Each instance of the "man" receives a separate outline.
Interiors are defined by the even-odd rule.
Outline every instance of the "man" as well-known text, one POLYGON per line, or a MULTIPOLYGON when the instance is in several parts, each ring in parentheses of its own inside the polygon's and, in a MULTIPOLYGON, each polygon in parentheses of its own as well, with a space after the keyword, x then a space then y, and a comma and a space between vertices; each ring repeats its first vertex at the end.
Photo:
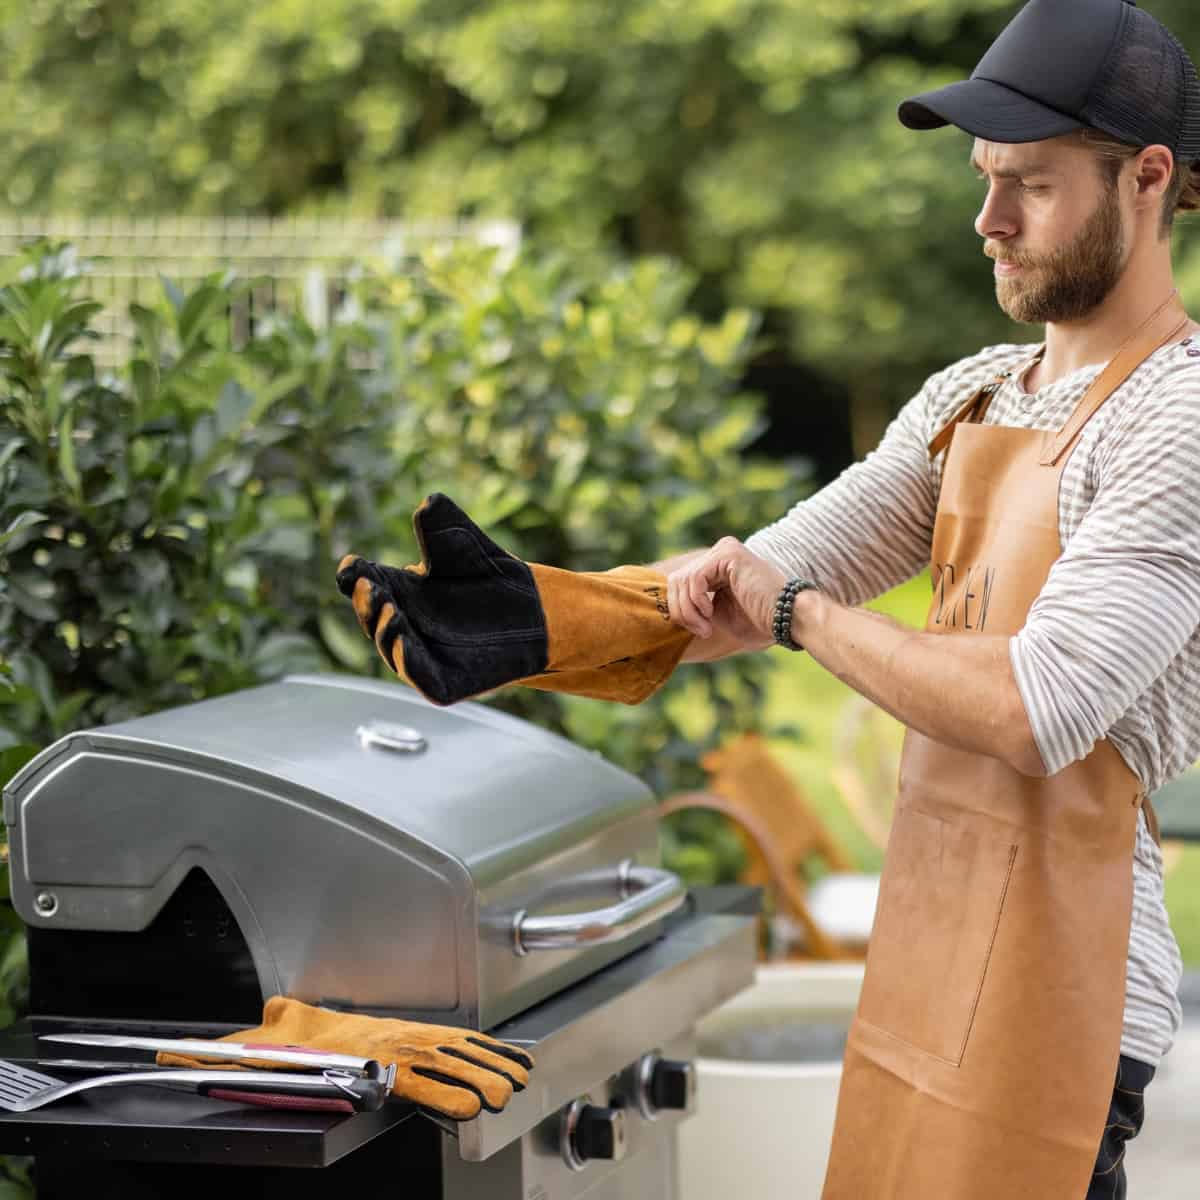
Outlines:
POLYGON ((908 727, 899 794, 858 1015, 850 1032, 825 1200, 1123 1197, 1123 1145, 1142 1125, 1142 1093, 1178 1029, 1180 957, 1163 908, 1162 861, 1146 796, 1200 756, 1200 342, 1173 289, 1169 233, 1175 211, 1198 206, 1193 162, 1200 158, 1200 84, 1183 48, 1155 19, 1125 0, 1031 0, 998 38, 968 80, 904 102, 899 119, 915 130, 953 124, 974 137, 971 160, 984 192, 975 228, 994 267, 997 302, 1016 322, 1045 324, 1045 346, 996 345, 933 376, 897 417, 875 452, 743 545, 732 538, 665 564, 671 617, 697 636, 684 657, 695 661, 779 643, 801 649, 908 727), (931 565, 935 598, 923 633, 857 606, 931 565))

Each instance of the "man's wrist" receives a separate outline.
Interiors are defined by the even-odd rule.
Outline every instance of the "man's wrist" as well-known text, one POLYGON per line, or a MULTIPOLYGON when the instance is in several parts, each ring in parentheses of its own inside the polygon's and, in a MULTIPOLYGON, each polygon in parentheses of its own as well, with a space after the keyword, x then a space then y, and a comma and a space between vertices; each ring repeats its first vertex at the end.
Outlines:
POLYGON ((793 601, 791 617, 791 636, 793 641, 800 645, 808 645, 818 624, 821 606, 825 598, 820 591, 814 588, 809 588, 798 593, 793 601))
POLYGON ((797 577, 793 577, 787 581, 777 596, 773 610, 771 632, 774 643, 794 651, 803 650, 803 644, 797 637, 793 623, 796 599, 799 595, 816 587, 812 581, 797 577))

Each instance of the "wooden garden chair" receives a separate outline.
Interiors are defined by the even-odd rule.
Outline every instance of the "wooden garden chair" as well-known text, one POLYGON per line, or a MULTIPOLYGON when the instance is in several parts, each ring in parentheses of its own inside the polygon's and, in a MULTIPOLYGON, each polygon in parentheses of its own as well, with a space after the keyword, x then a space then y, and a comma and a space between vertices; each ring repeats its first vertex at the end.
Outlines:
POLYGON ((847 854, 826 829, 799 786, 759 735, 745 734, 701 759, 709 778, 707 791, 678 794, 660 806, 664 815, 690 808, 700 808, 721 813, 731 821, 746 849, 748 862, 740 881, 772 889, 784 930, 790 922, 802 936, 798 956, 825 959, 861 957, 870 931, 870 918, 861 919, 866 896, 873 914, 873 888, 877 890, 878 878, 855 872, 847 854), (829 872, 810 886, 802 878, 802 872, 814 858, 823 862, 829 872), (859 914, 856 919, 845 920, 851 908, 859 914))

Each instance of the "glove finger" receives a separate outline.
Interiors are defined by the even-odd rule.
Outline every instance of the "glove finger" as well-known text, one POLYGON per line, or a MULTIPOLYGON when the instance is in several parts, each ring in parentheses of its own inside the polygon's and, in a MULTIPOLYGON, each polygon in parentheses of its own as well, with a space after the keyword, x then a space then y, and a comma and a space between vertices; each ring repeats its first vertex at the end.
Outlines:
POLYGON ((385 592, 365 576, 360 576, 351 592, 352 606, 361 629, 367 637, 374 639, 379 612, 386 598, 385 592))
POLYGON ((535 1062, 531 1054, 520 1048, 508 1043, 478 1035, 471 1035, 466 1038, 467 1042, 507 1058, 523 1067, 528 1071, 534 1068, 535 1062))
POLYGON ((427 497, 414 514, 413 524, 428 576, 444 578, 476 578, 493 574, 495 561, 510 561, 514 557, 492 540, 458 505, 443 493, 433 493, 427 497))
MULTIPOLYGON (((502 1112, 512 1098, 512 1088, 496 1075, 492 1075, 495 1084, 481 1085, 473 1079, 462 1078, 469 1070, 468 1063, 454 1063, 449 1073, 429 1067, 413 1067, 411 1072, 438 1085, 437 1095, 440 1103, 457 1106, 458 1111, 466 1112, 467 1118, 478 1115, 481 1108, 491 1112, 502 1112), (454 1090, 469 1096, 470 1100, 452 1096, 454 1090)), ((427 1104, 429 1099, 422 1097, 421 1104, 427 1104)), ((454 1116, 454 1112, 448 1111, 445 1115, 454 1116)))
POLYGON ((528 1081, 528 1073, 512 1062, 490 1054, 485 1051, 474 1050, 469 1053, 453 1046, 439 1046, 437 1051, 500 1075, 507 1080, 515 1091, 523 1091, 528 1081))
POLYGON ((393 671, 399 673, 394 655, 396 641, 403 638, 410 633, 410 627, 404 615, 391 601, 386 601, 379 610, 374 632, 374 641, 379 654, 393 671))
POLYGON ((514 1090, 513 1085, 508 1077, 456 1054, 447 1055, 435 1049, 426 1065, 413 1066, 412 1070, 422 1072, 432 1070, 445 1080, 468 1085, 481 1095, 484 1106, 491 1111, 499 1111, 510 1101, 514 1090))
POLYGON ((425 1067, 414 1067, 404 1076, 398 1075, 392 1093, 399 1098, 412 1101, 456 1120, 468 1120, 478 1116, 485 1104, 482 1096, 477 1089, 425 1067))
POLYGON ((346 554, 339 563, 335 578, 338 589, 344 596, 349 597, 354 593, 356 582, 367 574, 371 562, 355 554, 346 554))

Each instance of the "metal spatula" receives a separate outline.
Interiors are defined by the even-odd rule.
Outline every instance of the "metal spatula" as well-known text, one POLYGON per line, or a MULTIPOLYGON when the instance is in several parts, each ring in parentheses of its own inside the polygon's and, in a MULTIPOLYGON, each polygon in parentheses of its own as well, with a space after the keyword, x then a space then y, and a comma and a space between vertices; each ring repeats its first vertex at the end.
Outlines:
POLYGON ((172 1087, 217 1098, 265 1107, 337 1112, 374 1111, 382 1107, 393 1081, 396 1067, 392 1066, 374 1078, 365 1078, 345 1071, 327 1070, 319 1074, 191 1069, 160 1069, 103 1075, 70 1083, 0 1059, 0 1109, 12 1112, 28 1112, 72 1095, 98 1088, 134 1084, 172 1087))

